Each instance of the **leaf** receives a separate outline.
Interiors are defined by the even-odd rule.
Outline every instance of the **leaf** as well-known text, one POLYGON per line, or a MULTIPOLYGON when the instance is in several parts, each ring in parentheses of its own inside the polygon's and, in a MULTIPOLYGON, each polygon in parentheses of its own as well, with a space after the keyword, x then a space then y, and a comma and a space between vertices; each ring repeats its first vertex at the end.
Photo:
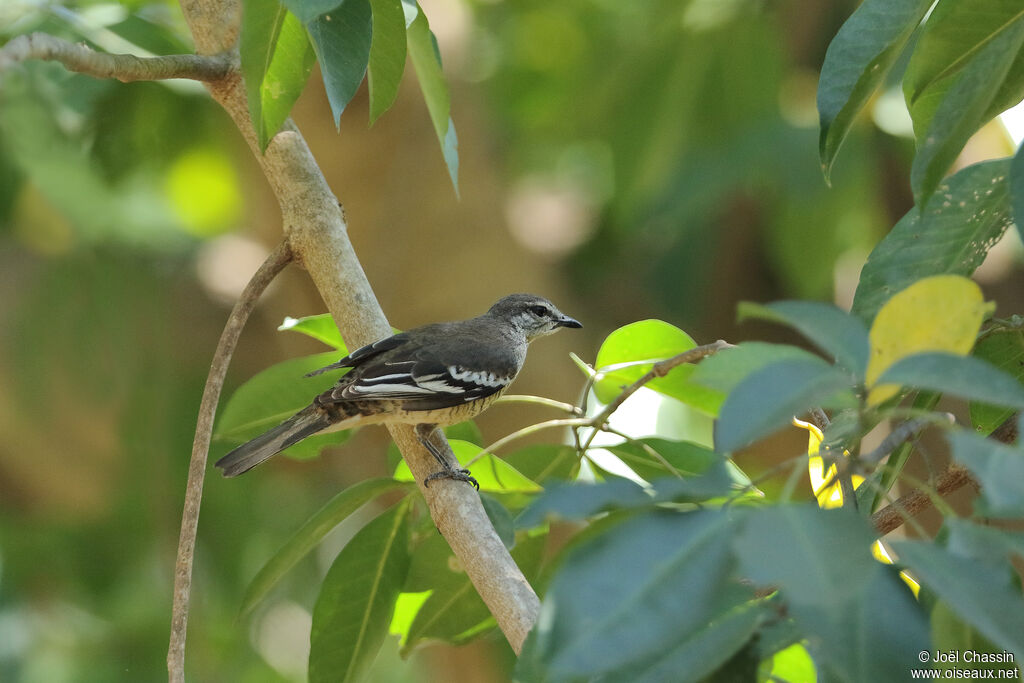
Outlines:
MULTIPOLYGON (((236 443, 242 443, 272 428, 309 404, 315 396, 329 388, 338 378, 334 372, 309 378, 303 376, 338 359, 338 352, 328 352, 284 361, 264 370, 250 378, 233 393, 220 413, 215 432, 215 438, 236 443)), ((295 457, 314 457, 324 445, 341 443, 350 436, 351 430, 309 437, 283 452, 295 457)))
POLYGON ((953 458, 969 468, 982 485, 981 495, 975 505, 980 514, 995 517, 1024 517, 1024 451, 1017 447, 1011 447, 977 435, 965 430, 955 430, 946 435, 953 451, 953 458))
POLYGON ((286 7, 304 24, 308 24, 311 21, 322 15, 330 12, 345 2, 347 0, 281 0, 286 7))
MULTIPOLYGON (((481 491, 531 493, 541 491, 540 487, 504 461, 490 454, 486 454, 469 467, 471 475, 477 479, 481 491)), ((463 465, 483 452, 482 448, 474 444, 456 439, 451 439, 449 443, 458 461, 463 465)), ((394 478, 399 481, 415 481, 407 464, 403 459, 398 465, 394 473, 394 478)))
POLYGON ((345 0, 341 4, 323 13, 306 20, 306 27, 320 63, 322 76, 336 127, 340 129, 340 116, 356 92, 366 72, 370 55, 372 32, 372 11, 368 0, 345 0))
MULTIPOLYGON (((405 591, 430 590, 429 596, 420 606, 405 632, 402 649, 403 656, 421 645, 439 641, 455 644, 462 644, 495 626, 496 622, 442 536, 433 534, 415 548, 405 591)), ((546 534, 531 535, 520 533, 511 555, 528 580, 533 580, 538 572, 547 538, 546 534)))
POLYGON ((312 683, 329 682, 333 683, 359 680, 373 661, 386 636, 394 608, 409 568, 410 558, 408 550, 409 534, 407 523, 408 504, 402 503, 376 518, 354 536, 338 555, 325 577, 314 608, 310 638, 309 679, 312 683))
POLYGON ((923 134, 918 133, 918 145, 911 171, 911 184, 918 209, 923 211, 941 181, 969 138, 991 117, 990 106, 1024 43, 1024 14, 1017 8, 1018 18, 1010 22, 972 57, 938 103, 930 120, 924 125, 920 109, 911 104, 911 113, 915 121, 915 130, 926 129, 923 134))
POLYGON ((829 178, 832 165, 857 113, 862 109, 888 72, 931 4, 933 0, 865 0, 844 24, 829 45, 821 71, 817 95, 817 101, 821 124, 819 152, 825 177, 829 178))
POLYGON ((807 301, 782 301, 763 305, 742 301, 738 308, 738 319, 755 318, 777 322, 796 329, 841 366, 854 373, 859 377, 863 377, 868 360, 868 341, 867 330, 859 319, 830 304, 807 301))
POLYGON ((283 322, 277 329, 281 331, 292 331, 304 334, 334 348, 341 353, 340 358, 349 353, 330 312, 299 318, 286 317, 283 322))
POLYGON ((850 380, 847 374, 817 358, 802 360, 784 360, 769 365, 750 375, 730 393, 722 407, 715 428, 715 445, 718 452, 730 452, 746 446, 790 423, 792 417, 818 406, 854 405, 855 401, 850 391, 850 380))
POLYGON ((406 21, 415 10, 415 17, 407 26, 407 39, 408 53, 416 73, 436 133, 438 138, 453 187, 458 195, 458 164, 457 141, 454 125, 450 115, 450 97, 447 83, 443 75, 439 50, 425 14, 415 2, 402 2, 406 12, 406 21))
MULTIPOLYGON (((939 2, 931 13, 917 42, 903 78, 903 88, 919 139, 930 121, 938 104, 944 97, 957 77, 977 60, 987 45, 1013 31, 1015 23, 1021 19, 1019 3, 1014 0, 959 0, 955 2, 939 2)), ((990 83, 993 93, 1000 89, 994 77, 990 83)))
POLYGON ((494 498, 483 493, 480 497, 481 502, 486 514, 500 539, 507 549, 511 549, 515 544, 515 526, 512 517, 509 512, 501 502, 494 498))
POLYGON ((251 118, 257 134, 261 151, 265 151, 267 145, 286 119, 309 78, 316 57, 303 25, 276 0, 247 0, 243 9, 240 44, 240 56, 251 118))
MULTIPOLYGON (((614 400, 621 392, 624 387, 631 385, 650 370, 654 362, 667 359, 696 347, 694 340, 682 330, 662 320, 650 319, 632 323, 615 330, 602 342, 594 365, 600 376, 594 386, 595 393, 600 401, 607 404, 614 400), (638 363, 629 367, 606 371, 605 369, 627 363, 638 363), (639 361, 652 361, 645 364, 639 361)), ((719 393, 688 381, 696 366, 691 363, 674 367, 666 376, 653 379, 646 383, 645 387, 681 401, 706 412, 709 402, 716 404, 722 400, 719 393)))
POLYGON ((1013 584, 1010 571, 952 553, 929 542, 919 541, 894 541, 892 545, 902 563, 909 567, 921 583, 932 590, 954 609, 957 615, 1002 649, 1013 653, 1016 662, 1024 657, 1024 602, 1017 587, 1013 584))
POLYGON ((610 451, 641 477, 649 481, 668 476, 675 476, 676 473, 691 477, 705 472, 713 465, 723 460, 722 456, 708 449, 693 443, 682 441, 673 441, 657 438, 646 438, 605 448, 610 451))
POLYGON ((915 208, 906 213, 891 231, 872 251, 861 273, 852 308, 854 313, 869 322, 874 318, 879 308, 897 292, 928 276, 946 274, 968 276, 981 264, 989 250, 1001 237, 1011 223, 1007 182, 1008 165, 1005 160, 978 163, 959 171, 938 188, 936 199, 923 214, 915 208))
POLYGON ((595 484, 575 483, 554 483, 545 489, 516 519, 516 527, 521 529, 534 527, 542 523, 550 516, 565 520, 581 520, 609 510, 652 504, 652 498, 640 485, 630 480, 618 478, 595 484))
POLYGON ((334 528, 366 503, 388 491, 398 489, 408 489, 410 485, 385 478, 378 478, 363 481, 348 488, 336 495, 323 507, 307 520, 266 563, 257 573, 247 587, 240 609, 241 614, 247 613, 266 596, 284 575, 293 567, 334 528))
POLYGON ((1010 201, 1015 224, 1022 240, 1024 240, 1024 145, 1020 145, 1011 162, 1009 182, 1010 190, 1010 201))
POLYGON ((580 459, 575 449, 571 446, 552 444, 538 444, 521 449, 504 457, 505 462, 515 468, 532 481, 542 485, 551 480, 559 480, 564 481, 572 479, 579 468, 580 459))
POLYGON ((878 380, 880 384, 904 385, 946 393, 973 400, 986 402, 1024 410, 1024 386, 1014 378, 987 362, 972 356, 963 356, 942 352, 928 352, 905 357, 890 367, 878 380))
POLYGON ((736 519, 743 517, 740 511, 719 509, 683 513, 655 510, 639 513, 581 541, 570 550, 553 579, 541 609, 541 615, 525 647, 517 672, 522 680, 534 680, 522 673, 532 668, 546 671, 549 681, 578 680, 649 663, 686 640, 699 638, 708 624, 726 616, 751 597, 751 592, 737 583, 729 544, 736 519))
POLYGON ((980 325, 990 308, 984 303, 979 285, 963 277, 952 275, 940 275, 921 279, 893 296, 879 311, 869 333, 871 352, 866 375, 866 384, 871 389, 867 399, 870 406, 878 405, 899 393, 899 385, 878 385, 878 379, 893 364, 906 356, 926 351, 944 351, 964 355, 973 347, 980 325))
MULTIPOLYGON (((990 363, 995 367, 1016 378, 1019 383, 1024 383, 1024 332, 1017 330, 1007 330, 989 334, 980 339, 974 350, 974 356, 990 363)), ((984 435, 990 434, 1013 414, 1013 410, 1005 407, 981 402, 972 402, 969 407, 971 422, 976 431, 984 435)))
POLYGON ((369 56, 368 75, 368 85, 370 104, 370 121, 371 125, 386 111, 391 107, 397 96, 406 61, 406 30, 405 17, 401 0, 370 0, 372 12, 372 38, 369 56))

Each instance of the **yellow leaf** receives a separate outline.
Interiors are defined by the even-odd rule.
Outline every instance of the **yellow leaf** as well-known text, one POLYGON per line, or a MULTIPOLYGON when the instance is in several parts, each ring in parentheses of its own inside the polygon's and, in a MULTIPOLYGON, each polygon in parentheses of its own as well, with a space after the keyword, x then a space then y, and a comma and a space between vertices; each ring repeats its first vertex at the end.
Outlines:
POLYGON ((866 383, 869 388, 868 404, 872 406, 880 404, 897 394, 900 388, 895 385, 873 386, 886 369, 905 356, 927 351, 944 351, 962 355, 968 354, 974 344, 983 319, 991 309, 991 305, 986 305, 978 285, 965 277, 954 275, 940 275, 922 279, 894 295, 879 311, 870 330, 870 355, 866 373, 866 383))

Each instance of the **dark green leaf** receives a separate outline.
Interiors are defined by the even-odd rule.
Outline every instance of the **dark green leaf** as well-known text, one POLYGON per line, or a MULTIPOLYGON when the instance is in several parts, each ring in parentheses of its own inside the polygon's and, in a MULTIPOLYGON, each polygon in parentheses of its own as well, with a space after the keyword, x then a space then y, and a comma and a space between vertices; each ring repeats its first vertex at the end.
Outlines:
POLYGON ((938 190, 937 198, 924 213, 912 208, 872 251, 861 273, 852 308, 854 313, 870 323, 879 309, 894 294, 920 279, 931 275, 950 274, 969 276, 981 264, 989 250, 999 239, 1011 223, 1010 209, 1006 177, 1009 172, 1008 161, 1002 160, 976 164, 960 171, 947 180, 938 190))
MULTIPOLYGON (((991 662, 982 662, 974 653, 1004 654, 1002 650, 996 646, 969 623, 965 622, 949 604, 942 600, 937 600, 931 610, 931 631, 934 650, 943 653, 953 651, 963 653, 970 651, 973 660, 970 664, 970 670, 979 678, 987 671, 997 671, 1001 669, 1009 669, 1012 665, 993 658, 991 662)), ((963 669, 964 662, 932 662, 933 668, 945 670, 963 669)), ((999 674, 993 674, 993 678, 998 680, 999 674)))
POLYGON ((1010 198, 1014 220, 1019 234, 1024 240, 1024 144, 1018 148, 1011 163, 1009 183, 1010 189, 1010 198))
POLYGON ((370 54, 372 31, 372 11, 368 0, 345 0, 341 4, 325 13, 307 19, 306 27, 320 63, 321 71, 336 127, 340 127, 340 116, 356 92, 366 72, 370 54))
POLYGON ((799 415, 814 407, 827 406, 853 405, 855 400, 850 392, 850 380, 847 374, 819 359, 786 360, 771 364, 750 375, 730 393, 722 407, 715 428, 716 451, 727 452, 737 450, 789 424, 793 416, 799 415))
MULTIPOLYGON (((990 363, 1001 370, 1016 378, 1018 382, 1024 383, 1024 333, 1019 330, 1006 330, 989 334, 980 339, 973 351, 973 355, 990 363)), ((991 433, 1013 414, 1013 409, 984 403, 974 402, 969 405, 971 422, 977 432, 985 435, 991 433)))
POLYGON ((292 331, 302 333, 337 349, 340 353, 339 358, 349 354, 331 314, 325 313, 299 318, 286 317, 282 324, 278 327, 279 331, 292 331))
POLYGON ((878 380, 878 384, 896 384, 937 391, 970 399, 1024 410, 1024 386, 1014 378, 987 362, 978 358, 943 352, 929 352, 911 355, 898 361, 885 371, 878 380))
POLYGON ((551 681, 578 680, 650 663, 690 638, 700 639, 707 625, 725 617, 752 596, 736 579, 729 541, 739 510, 704 510, 687 513, 649 511, 628 518, 572 547, 547 592, 540 618, 523 655, 520 671, 541 668, 551 681))
POLYGON ((614 454, 641 477, 649 481, 679 473, 685 476, 693 476, 705 472, 714 464, 722 460, 722 456, 708 449, 693 443, 655 438, 647 438, 605 448, 614 454))
POLYGON ((968 468, 982 485, 981 497, 975 504, 981 514, 996 517, 1024 517, 1024 451, 977 435, 965 430, 957 430, 949 433, 947 437, 952 448, 954 458, 968 468))
POLYGON ((743 575, 760 585, 779 586, 790 604, 806 604, 824 608, 851 600, 862 593, 875 562, 869 550, 875 536, 863 517, 847 509, 821 510, 814 504, 779 505, 757 509, 747 516, 741 531, 733 539, 743 575))
POLYGON ((945 547, 953 554, 995 564, 1001 564, 1012 556, 1024 557, 1024 533, 994 526, 984 526, 959 518, 950 516, 944 520, 944 529, 947 533, 945 547))
POLYGON ((409 488, 409 484, 398 482, 391 479, 379 478, 360 482, 336 495, 322 508, 309 518, 258 572, 247 587, 240 610, 242 614, 246 613, 262 600, 285 574, 293 567, 335 527, 369 501, 390 490, 409 488))
POLYGON ((639 485, 629 480, 619 478, 596 484, 585 484, 553 483, 527 508, 516 518, 516 528, 531 528, 541 523, 549 516, 567 520, 579 520, 613 509, 643 505, 652 503, 652 497, 639 485))
POLYGON ((429 114, 439 141, 452 184, 458 195, 458 164, 457 141, 454 125, 450 115, 450 99, 448 86, 443 74, 440 57, 434 36, 430 29, 426 16, 415 2, 402 2, 406 12, 408 53, 415 69, 429 114), (408 17, 412 14, 415 9, 415 18, 409 23, 408 17))
MULTIPOLYGON (((956 76, 944 93, 923 93, 920 107, 911 106, 911 112, 915 119, 915 129, 919 131, 917 151, 911 171, 911 182, 917 208, 923 211, 941 181, 967 141, 990 116, 990 106, 1024 42, 1024 15, 1017 7, 1011 10, 1018 16, 1004 25, 974 54, 956 76), (931 108, 930 102, 940 97, 930 120, 922 119, 931 108)), ((1014 0, 991 0, 994 5, 1014 3, 1014 0)), ((940 3, 939 7, 946 5, 957 3, 940 3)), ((961 35, 967 33, 956 27, 961 35)), ((926 24, 933 25, 934 18, 926 24)))
POLYGON ((304 24, 307 24, 314 19, 333 10, 342 4, 347 0, 282 0, 283 4, 304 24))
MULTIPOLYGON (((235 443, 241 443, 258 435, 275 426, 309 404, 315 396, 329 388, 337 379, 337 372, 306 378, 304 374, 338 360, 338 352, 329 352, 284 361, 262 371, 248 380, 233 393, 220 413, 215 432, 215 438, 235 443)), ((284 453, 297 457, 314 457, 324 445, 342 443, 349 436, 350 431, 313 436, 287 449, 284 453)))
POLYGON ((998 646, 1013 653, 1017 662, 1024 660, 1024 604, 1019 591, 1014 585, 1008 567, 999 567, 955 554, 932 543, 920 541, 897 541, 892 543, 901 563, 909 567, 920 582, 932 590, 955 610, 958 616, 971 625, 998 646))
POLYGON ((824 175, 828 178, 837 153, 856 116, 886 75, 933 0, 865 0, 844 24, 830 44, 821 71, 817 96, 817 100, 821 123, 819 149, 824 175))
POLYGON ((256 130, 261 150, 265 150, 269 141, 280 128, 307 82, 315 60, 315 55, 303 25, 276 0, 248 0, 244 2, 240 43, 240 57, 251 117, 256 130))
POLYGON ((579 468, 580 459, 574 447, 565 445, 547 444, 540 444, 526 447, 504 457, 505 461, 531 480, 542 485, 552 479, 564 481, 572 479, 579 468))
POLYGON ((830 304, 807 301, 782 301, 763 305, 742 301, 738 308, 738 319, 755 318, 769 320, 793 327, 843 367, 856 374, 857 378, 863 378, 866 369, 868 356, 868 333, 861 320, 830 304))
POLYGON ((406 58, 406 30, 405 17, 401 0, 370 0, 372 11, 372 39, 369 57, 368 76, 368 85, 370 104, 370 124, 390 108, 395 100, 404 70, 406 58))
POLYGON ((699 627, 687 637, 646 658, 631 664, 622 670, 611 672, 600 680, 604 682, 627 681, 634 683, 660 683, 666 681, 697 681, 714 672, 744 646, 750 640, 758 626, 768 617, 767 611, 762 604, 749 601, 714 621, 699 627))
POLYGON ((410 558, 408 550, 409 534, 407 524, 408 505, 403 502, 380 516, 358 532, 340 552, 324 579, 314 610, 310 637, 309 680, 313 683, 335 683, 359 680, 373 661, 386 636, 394 607, 409 568, 410 558))

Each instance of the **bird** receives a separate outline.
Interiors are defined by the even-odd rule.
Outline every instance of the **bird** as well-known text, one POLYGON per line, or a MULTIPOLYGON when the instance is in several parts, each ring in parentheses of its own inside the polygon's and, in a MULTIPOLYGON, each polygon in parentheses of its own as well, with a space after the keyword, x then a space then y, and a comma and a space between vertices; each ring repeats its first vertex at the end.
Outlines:
POLYGON ((503 296, 484 314, 467 320, 427 324, 377 341, 356 350, 336 362, 311 372, 308 376, 345 368, 351 369, 329 389, 314 397, 311 404, 265 433, 236 448, 215 463, 226 478, 243 474, 290 446, 314 434, 372 424, 414 424, 417 439, 441 465, 441 470, 426 477, 425 485, 436 479, 451 479, 479 486, 469 473, 450 464, 433 440, 436 428, 471 419, 482 412, 509 388, 523 367, 530 341, 565 328, 582 328, 582 323, 558 310, 547 298, 523 293, 503 296))

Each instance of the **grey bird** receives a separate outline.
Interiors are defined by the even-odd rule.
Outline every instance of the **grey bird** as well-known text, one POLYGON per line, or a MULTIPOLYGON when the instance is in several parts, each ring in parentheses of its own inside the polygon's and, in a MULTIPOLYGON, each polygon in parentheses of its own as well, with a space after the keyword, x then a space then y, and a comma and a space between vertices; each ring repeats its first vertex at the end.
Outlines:
POLYGON ((453 468, 432 440, 435 428, 474 418, 507 390, 523 367, 529 342, 563 328, 582 328, 578 321, 560 312, 548 299, 530 294, 513 294, 500 299, 483 315, 463 321, 429 324, 394 335, 358 349, 337 362, 309 374, 314 375, 341 368, 352 368, 331 388, 315 397, 310 405, 267 432, 233 450, 214 464, 229 478, 244 473, 283 450, 313 434, 371 424, 400 423, 415 424, 417 438, 438 461, 443 469, 429 476, 425 483, 442 477, 477 484, 467 471, 453 468))

